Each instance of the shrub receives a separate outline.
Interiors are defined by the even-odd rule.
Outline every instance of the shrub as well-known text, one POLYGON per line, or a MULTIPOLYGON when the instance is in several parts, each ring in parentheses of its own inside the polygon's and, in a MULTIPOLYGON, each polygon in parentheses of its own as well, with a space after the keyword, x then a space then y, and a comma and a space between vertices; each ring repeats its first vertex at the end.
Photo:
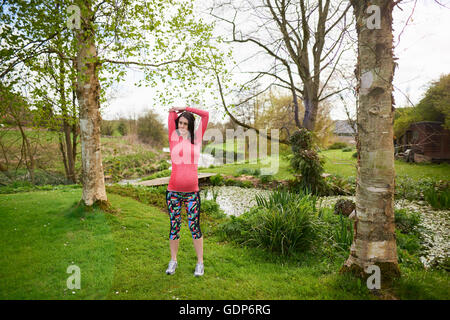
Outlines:
POLYGON ((158 178, 167 177, 171 175, 171 170, 164 170, 155 173, 149 176, 142 179, 141 179, 142 181, 151 180, 158 178))
POLYGON ((160 171, 168 169, 170 166, 170 164, 165 160, 160 160, 158 164, 158 171, 160 171))
POLYGON ((349 195, 354 194, 355 190, 355 182, 348 178, 347 180, 346 180, 339 176, 333 175, 330 176, 326 178, 325 179, 325 180, 328 186, 329 194, 338 195, 349 195))
POLYGON ((263 175, 259 177, 260 181, 260 182, 264 184, 265 183, 267 183, 273 180, 273 177, 270 175, 263 175))
POLYGON ((328 147, 329 150, 342 149, 347 147, 347 144, 343 142, 336 142, 334 143, 328 147))
POLYGON ((320 227, 319 228, 319 234, 320 242, 318 245, 319 250, 331 256, 343 256, 347 255, 353 240, 353 221, 342 215, 335 215, 332 209, 326 208, 321 208, 318 215, 320 227))
POLYGON ((220 207, 216 201, 212 200, 202 200, 201 203, 201 210, 207 215, 217 219, 223 218, 227 215, 220 209, 220 207))
POLYGON ((256 246, 265 248, 270 251, 278 253, 282 255, 290 255, 295 252, 308 250, 315 238, 315 227, 314 223, 316 198, 310 195, 296 194, 284 191, 274 191, 268 199, 258 196, 256 198, 259 207, 263 208, 258 217, 260 222, 252 225, 249 234, 248 242, 256 246))
POLYGON ((242 187, 247 188, 253 188, 254 186, 252 182, 250 181, 242 181, 242 187))
POLYGON ((210 183, 214 186, 220 186, 224 184, 224 179, 220 174, 216 174, 218 175, 212 176, 210 178, 210 183))
POLYGON ((293 155, 291 159, 291 166, 296 173, 300 173, 301 176, 298 182, 298 188, 304 190, 308 190, 315 194, 328 194, 329 191, 326 183, 323 177, 322 178, 324 160, 319 158, 318 154, 313 148, 312 136, 311 132, 305 129, 299 129, 290 138, 293 155))
POLYGON ((238 181, 236 181, 232 179, 226 179, 225 181, 224 179, 224 184, 227 186, 233 186, 238 185, 238 181))
POLYGON ((128 134, 128 128, 125 122, 124 121, 120 121, 118 126, 117 129, 121 136, 124 136, 128 134))
POLYGON ((434 186, 430 187, 423 192, 424 198, 433 208, 440 209, 450 209, 450 190, 447 186, 441 189, 439 186, 433 185, 434 186))
POLYGON ((268 199, 259 196, 255 197, 258 205, 239 217, 233 217, 227 222, 221 225, 219 229, 222 236, 237 242, 265 249, 281 255, 290 255, 296 252, 308 250, 315 238, 315 209, 316 197, 311 195, 296 194, 285 191, 274 191, 268 199))
POLYGON ((342 149, 342 152, 349 152, 353 151, 353 148, 351 147, 346 147, 342 149))
POLYGON ((151 144, 155 146, 162 146, 166 143, 168 139, 166 130, 163 124, 158 120, 158 116, 154 111, 149 110, 144 116, 139 118, 137 122, 137 132, 139 139, 145 143, 151 144))
POLYGON ((237 174, 240 175, 244 174, 245 175, 260 176, 261 172, 259 168, 254 169, 248 168, 242 168, 238 170, 237 169, 237 174))
POLYGON ((106 136, 112 136, 115 128, 113 122, 108 120, 102 120, 100 125, 100 129, 101 135, 106 136))
POLYGON ((339 215, 339 221, 338 225, 334 228, 334 232, 333 234, 335 243, 337 247, 344 251, 348 251, 353 241, 353 225, 352 220, 348 219, 341 215, 339 215))
POLYGON ((419 224, 421 220, 420 215, 419 213, 414 212, 410 212, 404 209, 398 209, 400 210, 395 210, 395 222, 396 228, 405 234, 412 233, 413 233, 415 229, 419 224))

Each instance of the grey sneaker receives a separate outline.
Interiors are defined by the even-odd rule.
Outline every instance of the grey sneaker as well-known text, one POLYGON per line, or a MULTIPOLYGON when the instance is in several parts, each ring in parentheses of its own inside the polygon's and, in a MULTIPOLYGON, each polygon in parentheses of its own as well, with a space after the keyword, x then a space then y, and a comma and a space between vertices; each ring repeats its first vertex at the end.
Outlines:
POLYGON ((197 263, 195 269, 194 276, 199 277, 197 276, 202 276, 204 273, 204 264, 202 263, 197 263))
POLYGON ((168 267, 166 271, 166 274, 170 275, 174 274, 177 267, 177 261, 175 261, 171 260, 169 263, 168 267))

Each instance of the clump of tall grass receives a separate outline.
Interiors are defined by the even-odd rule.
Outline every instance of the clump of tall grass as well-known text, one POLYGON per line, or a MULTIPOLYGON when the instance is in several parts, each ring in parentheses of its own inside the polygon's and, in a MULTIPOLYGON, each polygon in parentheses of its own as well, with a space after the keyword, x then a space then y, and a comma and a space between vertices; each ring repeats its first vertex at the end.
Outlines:
POLYGON ((440 209, 450 209, 450 191, 448 187, 444 189, 439 188, 439 187, 434 186, 427 189, 423 192, 424 198, 424 200, 428 202, 433 208, 440 209))
POLYGON ((283 255, 290 255, 296 252, 300 252, 308 250, 313 242, 316 238, 316 221, 317 215, 315 203, 317 198, 311 194, 293 193, 287 191, 277 190, 272 193, 267 199, 257 195, 256 198, 257 206, 248 212, 238 217, 233 217, 228 221, 220 226, 220 232, 223 236, 236 242, 265 249, 269 251, 283 255))

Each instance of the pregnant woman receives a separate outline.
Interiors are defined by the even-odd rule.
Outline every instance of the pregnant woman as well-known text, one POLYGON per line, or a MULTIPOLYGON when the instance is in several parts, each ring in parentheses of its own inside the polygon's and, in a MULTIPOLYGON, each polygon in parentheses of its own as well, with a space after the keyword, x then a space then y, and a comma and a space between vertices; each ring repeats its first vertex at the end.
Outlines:
POLYGON ((197 262, 194 273, 195 277, 204 275, 203 254, 203 239, 199 224, 200 214, 200 206, 201 202, 199 193, 197 168, 202 143, 202 139, 207 127, 209 116, 209 112, 188 107, 174 107, 169 110, 168 125, 169 142, 172 165, 172 170, 166 194, 166 200, 171 223, 169 240, 170 244, 171 260, 166 271, 167 274, 174 274, 177 267, 177 255, 179 244, 181 221, 181 211, 183 203, 186 208, 189 228, 193 238, 193 242, 197 257, 197 262), (201 121, 195 133, 195 119, 193 114, 201 115, 201 121))

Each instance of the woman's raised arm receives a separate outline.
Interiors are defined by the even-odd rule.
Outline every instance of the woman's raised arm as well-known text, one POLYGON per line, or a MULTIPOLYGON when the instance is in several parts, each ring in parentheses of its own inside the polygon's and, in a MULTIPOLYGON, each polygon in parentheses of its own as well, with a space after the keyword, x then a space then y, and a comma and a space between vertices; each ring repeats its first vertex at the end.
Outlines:
POLYGON ((186 107, 186 111, 196 114, 200 116, 201 116, 201 122, 198 128, 196 134, 195 132, 196 140, 201 140, 205 132, 206 131, 209 119, 209 112, 207 111, 189 107, 186 107), (201 133, 200 135, 197 133, 201 133))

